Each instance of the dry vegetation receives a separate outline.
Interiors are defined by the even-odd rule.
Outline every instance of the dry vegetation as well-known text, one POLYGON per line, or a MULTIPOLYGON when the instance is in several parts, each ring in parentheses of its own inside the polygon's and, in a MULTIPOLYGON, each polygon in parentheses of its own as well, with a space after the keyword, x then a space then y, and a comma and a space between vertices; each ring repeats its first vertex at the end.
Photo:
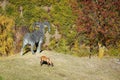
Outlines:
POLYGON ((5 57, 1 58, 0 61, 0 80, 120 80, 120 62, 118 62, 118 59, 109 57, 105 57, 101 59, 100 59, 97 57, 93 57, 90 59, 87 57, 77 57, 69 55, 62 54, 50 51, 44 51, 40 54, 32 55, 30 52, 26 54, 23 56, 18 55, 18 54, 13 56, 5 57), (39 59, 39 58, 41 55, 45 55, 49 57, 50 57, 54 64, 54 67, 49 67, 46 65, 40 66, 39 59))

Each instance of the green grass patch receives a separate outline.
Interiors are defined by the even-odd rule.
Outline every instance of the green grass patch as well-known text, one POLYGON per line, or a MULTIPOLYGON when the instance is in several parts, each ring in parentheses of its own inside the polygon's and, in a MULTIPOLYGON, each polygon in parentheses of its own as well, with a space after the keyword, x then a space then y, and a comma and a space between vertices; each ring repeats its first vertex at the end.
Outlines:
POLYGON ((108 55, 113 56, 119 56, 120 58, 120 50, 116 48, 112 48, 108 50, 108 55))
POLYGON ((3 80, 2 76, 0 76, 0 80, 3 80))

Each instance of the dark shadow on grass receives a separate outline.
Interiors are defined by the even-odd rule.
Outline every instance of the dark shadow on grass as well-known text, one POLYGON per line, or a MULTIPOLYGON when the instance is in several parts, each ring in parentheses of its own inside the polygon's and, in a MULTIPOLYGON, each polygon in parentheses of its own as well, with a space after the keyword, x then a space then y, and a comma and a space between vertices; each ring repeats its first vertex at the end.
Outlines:
POLYGON ((27 48, 23 54, 24 55, 30 51, 31 51, 30 48, 27 48))
MULTIPOLYGON (((28 52, 32 50, 29 48, 27 48, 23 54, 24 55, 28 53, 28 52)), ((34 54, 35 54, 37 50, 34 50, 34 54)), ((40 52, 41 53, 43 50, 40 51, 40 52)))

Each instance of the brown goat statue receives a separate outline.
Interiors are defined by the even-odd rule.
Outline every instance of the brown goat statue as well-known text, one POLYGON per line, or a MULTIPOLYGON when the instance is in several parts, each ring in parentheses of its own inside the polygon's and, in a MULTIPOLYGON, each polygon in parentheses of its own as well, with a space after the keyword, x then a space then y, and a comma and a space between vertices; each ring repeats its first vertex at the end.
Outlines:
POLYGON ((49 60, 51 59, 45 56, 41 56, 40 59, 40 63, 42 67, 43 64, 47 64, 49 67, 51 64, 52 68, 54 66, 51 60, 49 60))

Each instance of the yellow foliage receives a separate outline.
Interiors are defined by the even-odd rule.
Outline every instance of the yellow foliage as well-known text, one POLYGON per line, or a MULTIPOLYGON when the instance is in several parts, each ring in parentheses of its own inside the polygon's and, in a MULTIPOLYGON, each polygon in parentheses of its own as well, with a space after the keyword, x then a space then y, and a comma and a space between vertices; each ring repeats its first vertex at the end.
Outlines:
POLYGON ((104 54, 104 50, 101 46, 101 48, 99 48, 99 58, 102 58, 104 54))
POLYGON ((7 56, 5 55, 13 54, 13 49, 14 51, 13 44, 13 35, 12 37, 13 29, 12 30, 14 23, 13 19, 10 18, 5 16, 0 16, 0 52, 1 54, 7 56))
POLYGON ((77 51, 78 53, 79 49, 79 43, 77 39, 75 42, 72 50, 75 51, 77 51))
POLYGON ((98 44, 99 48, 99 52, 98 57, 101 58, 104 56, 105 49, 106 48, 99 43, 98 44))

